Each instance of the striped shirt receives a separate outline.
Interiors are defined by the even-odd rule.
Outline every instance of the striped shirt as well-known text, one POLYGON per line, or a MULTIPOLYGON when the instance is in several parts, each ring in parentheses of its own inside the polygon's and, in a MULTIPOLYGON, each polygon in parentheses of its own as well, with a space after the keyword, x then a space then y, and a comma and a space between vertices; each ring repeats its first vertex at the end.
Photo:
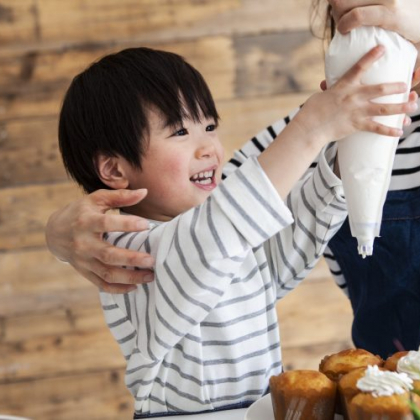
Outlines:
POLYGON ((124 295, 100 294, 106 320, 127 361, 126 385, 134 396, 136 415, 173 412, 198 412, 217 409, 237 403, 250 404, 265 394, 270 376, 278 374, 282 368, 279 331, 275 303, 304 279, 320 258, 328 241, 340 227, 347 214, 341 193, 342 185, 331 169, 335 154, 335 146, 327 148, 319 158, 317 167, 299 181, 287 198, 287 203, 283 202, 254 157, 247 157, 254 148, 265 147, 274 139, 261 136, 257 142, 251 140, 235 157, 239 170, 234 162, 226 165, 225 178, 203 204, 180 215, 168 222, 152 223, 149 231, 130 233, 108 233, 106 239, 116 246, 150 253, 156 260, 154 282, 139 286, 136 290, 124 295))
MULTIPOLYGON (((389 190, 393 191, 420 188, 420 98, 418 101, 419 110, 410 115, 413 123, 404 128, 404 133, 399 142, 394 161, 390 185, 389 190)), ((295 109, 290 115, 268 127, 252 139, 246 146, 246 156, 259 155, 269 144, 283 129, 296 114, 299 109, 295 109)), ((327 246, 324 254, 325 260, 337 285, 348 295, 347 284, 340 267, 330 248, 327 246)), ((241 162, 236 159, 237 154, 228 164, 230 171, 239 166, 241 162)), ((317 159, 311 166, 309 172, 313 170, 317 164, 317 159)))

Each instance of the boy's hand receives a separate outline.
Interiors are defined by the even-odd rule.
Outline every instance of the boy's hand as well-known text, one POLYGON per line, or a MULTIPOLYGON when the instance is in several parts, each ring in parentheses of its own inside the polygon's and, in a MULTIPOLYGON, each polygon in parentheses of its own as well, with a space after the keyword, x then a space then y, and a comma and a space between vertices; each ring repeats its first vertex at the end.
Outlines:
POLYGON ((333 9, 333 15, 334 19, 337 24, 337 29, 342 33, 346 33, 359 26, 376 26, 396 32, 414 43, 420 43, 420 0, 328 0, 333 9))
POLYGON ((415 92, 411 92, 408 103, 395 104, 373 103, 373 99, 387 95, 406 93, 407 86, 403 83, 388 83, 376 85, 364 85, 361 81, 364 74, 384 53, 384 46, 376 46, 364 56, 334 85, 326 91, 313 95, 294 119, 296 123, 300 125, 303 131, 318 139, 324 144, 334 140, 343 138, 357 131, 367 131, 393 137, 399 137, 403 134, 401 129, 386 126, 375 121, 373 116, 380 116, 411 113, 417 109, 416 101, 418 97, 415 92))
POLYGON ((58 258, 69 263, 83 276, 104 291, 114 293, 125 293, 135 289, 137 284, 153 281, 153 272, 147 269, 153 267, 154 261, 150 255, 111 246, 102 239, 103 233, 113 231, 124 231, 131 232, 144 230, 148 228, 148 222, 140 217, 106 214, 109 209, 134 205, 143 199, 148 192, 144 190, 120 190, 116 191, 106 190, 99 190, 79 200, 73 202, 51 215, 46 226, 46 239, 49 250, 58 258), (131 266, 144 267, 146 270, 129 270, 121 268, 123 266, 131 266))
MULTIPOLYGON (((414 73, 413 77, 413 81, 412 86, 414 86, 420 83, 420 69, 419 69, 414 73)), ((411 118, 407 115, 405 115, 403 123, 404 126, 408 126, 412 123, 411 118)), ((326 80, 324 80, 320 83, 320 87, 322 91, 328 90, 327 89, 327 85, 326 80)), ((416 97, 416 93, 411 93, 410 99, 414 101, 416 97)), ((339 174, 339 169, 337 169, 337 173, 334 168, 334 172, 336 175, 339 174)))

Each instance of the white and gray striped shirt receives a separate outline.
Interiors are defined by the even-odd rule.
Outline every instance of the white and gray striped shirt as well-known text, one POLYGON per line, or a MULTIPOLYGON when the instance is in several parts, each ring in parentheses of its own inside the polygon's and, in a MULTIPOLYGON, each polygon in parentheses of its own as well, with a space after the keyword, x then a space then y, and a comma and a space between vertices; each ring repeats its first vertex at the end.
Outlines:
MULTIPOLYGON (((235 157, 240 166, 239 170, 233 163, 227 165, 225 174, 229 176, 214 190, 205 203, 165 223, 156 223, 146 232, 107 234, 107 240, 116 246, 149 252, 156 260, 154 282, 140 286, 134 291, 124 295, 100 293, 106 320, 127 361, 126 384, 134 396, 136 413, 195 412, 217 409, 231 404, 253 402, 266 392, 270 376, 279 373, 282 369, 279 334, 275 303, 304 279, 321 256, 327 243, 344 221, 347 214, 341 193, 342 185, 331 169, 335 154, 334 146, 327 148, 319 159, 317 167, 300 180, 284 203, 254 157, 246 158, 257 144, 252 140, 235 157)), ((260 138, 265 148, 273 139, 260 138)))

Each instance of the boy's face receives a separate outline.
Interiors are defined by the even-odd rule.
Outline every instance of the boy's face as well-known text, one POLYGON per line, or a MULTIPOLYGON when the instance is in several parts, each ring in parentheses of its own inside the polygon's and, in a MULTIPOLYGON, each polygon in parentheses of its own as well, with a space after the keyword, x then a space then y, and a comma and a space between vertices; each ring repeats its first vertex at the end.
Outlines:
POLYGON ((133 208, 131 208, 131 212, 153 220, 166 221, 198 205, 202 204, 219 183, 221 179, 222 166, 224 162, 224 151, 217 134, 215 120, 202 117, 198 124, 190 119, 184 120, 182 126, 174 128, 164 126, 164 119, 156 111, 150 111, 148 116, 149 128, 149 144, 146 152, 142 159, 142 170, 134 168, 127 163, 125 172, 128 179, 130 189, 145 188, 149 191, 146 198, 133 208))

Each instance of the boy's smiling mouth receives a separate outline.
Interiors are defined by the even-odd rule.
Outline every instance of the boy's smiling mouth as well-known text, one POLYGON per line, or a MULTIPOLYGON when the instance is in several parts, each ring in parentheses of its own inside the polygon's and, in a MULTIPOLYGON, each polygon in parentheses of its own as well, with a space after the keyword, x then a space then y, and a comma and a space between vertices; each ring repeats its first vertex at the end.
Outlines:
POLYGON ((215 172, 215 168, 213 168, 194 174, 190 179, 190 181, 196 186, 202 189, 208 190, 209 191, 215 188, 216 187, 215 172))

